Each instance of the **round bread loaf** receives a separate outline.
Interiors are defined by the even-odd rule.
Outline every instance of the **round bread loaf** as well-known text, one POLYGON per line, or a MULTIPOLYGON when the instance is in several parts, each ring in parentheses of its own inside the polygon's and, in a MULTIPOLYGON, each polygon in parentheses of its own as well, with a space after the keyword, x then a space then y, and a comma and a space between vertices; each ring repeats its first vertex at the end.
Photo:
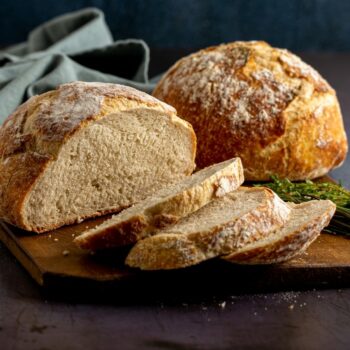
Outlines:
POLYGON ((201 168, 237 156, 241 157, 244 167, 246 180, 268 180, 272 174, 295 180, 312 179, 323 175, 344 161, 347 151, 347 141, 339 105, 335 92, 329 85, 315 70, 288 51, 272 47, 264 42, 236 42, 205 49, 179 60, 164 76, 154 91, 154 96, 175 107, 180 115, 192 124, 197 135, 198 143, 196 164, 201 168))
POLYGON ((115 84, 77 81, 61 85, 55 90, 33 97, 14 111, 0 128, 0 218, 23 229, 38 232, 44 232, 65 225, 79 222, 84 219, 118 211, 142 200, 157 191, 182 180, 193 172, 196 146, 196 138, 191 125, 176 116, 176 111, 171 107, 144 93, 129 87, 115 84))

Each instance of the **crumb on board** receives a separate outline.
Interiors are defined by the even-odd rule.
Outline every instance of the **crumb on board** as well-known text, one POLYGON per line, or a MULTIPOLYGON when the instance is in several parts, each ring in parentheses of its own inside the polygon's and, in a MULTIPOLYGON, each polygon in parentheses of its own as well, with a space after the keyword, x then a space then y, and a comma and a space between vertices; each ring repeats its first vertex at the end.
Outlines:
POLYGON ((225 301, 221 303, 219 303, 219 305, 221 309, 225 309, 226 305, 226 302, 225 301))
POLYGON ((70 254, 69 250, 64 250, 62 253, 63 256, 66 256, 70 254))
POLYGON ((54 242, 58 242, 59 241, 58 238, 54 238, 54 242))

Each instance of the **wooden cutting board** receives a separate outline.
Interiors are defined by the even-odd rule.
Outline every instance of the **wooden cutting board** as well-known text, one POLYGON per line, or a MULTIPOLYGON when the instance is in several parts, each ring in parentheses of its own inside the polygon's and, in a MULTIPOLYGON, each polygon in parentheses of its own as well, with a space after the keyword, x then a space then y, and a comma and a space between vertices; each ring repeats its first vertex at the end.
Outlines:
POLYGON ((218 259, 207 262, 194 267, 175 271, 143 272, 125 267, 123 262, 129 248, 124 248, 93 255, 76 247, 73 243, 74 237, 86 229, 101 223, 109 217, 104 217, 87 221, 80 224, 65 227, 40 235, 32 234, 0 221, 0 239, 8 248, 23 266, 40 285, 47 287, 56 287, 97 284, 101 285, 113 285, 117 288, 124 288, 131 284, 135 289, 135 283, 146 289, 150 286, 159 289, 159 287, 178 288, 182 285, 196 289, 223 288, 231 290, 236 289, 271 290, 289 288, 339 287, 350 286, 350 241, 347 237, 323 234, 311 246, 306 253, 296 259, 283 264, 272 266, 237 266, 218 259))

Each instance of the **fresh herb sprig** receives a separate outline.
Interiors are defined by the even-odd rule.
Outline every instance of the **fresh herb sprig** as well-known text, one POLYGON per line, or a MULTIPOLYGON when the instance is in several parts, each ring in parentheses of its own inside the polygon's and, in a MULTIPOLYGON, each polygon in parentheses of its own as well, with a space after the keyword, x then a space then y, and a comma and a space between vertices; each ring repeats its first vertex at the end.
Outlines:
POLYGON ((272 182, 255 184, 255 186, 265 186, 270 188, 276 193, 285 201, 300 203, 315 199, 328 199, 332 201, 336 204, 336 212, 329 226, 323 231, 331 233, 346 235, 350 235, 350 192, 347 190, 340 184, 328 182, 314 182, 310 180, 307 180, 303 182, 292 182, 287 179, 280 179, 276 176, 272 176, 272 182))

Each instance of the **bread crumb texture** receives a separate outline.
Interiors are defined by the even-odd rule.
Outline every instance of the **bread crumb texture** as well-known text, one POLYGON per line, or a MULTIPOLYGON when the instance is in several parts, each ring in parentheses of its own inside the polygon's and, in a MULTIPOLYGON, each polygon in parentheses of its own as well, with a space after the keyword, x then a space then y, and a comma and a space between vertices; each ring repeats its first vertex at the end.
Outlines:
POLYGON ((272 232, 281 227, 288 221, 290 213, 290 207, 270 190, 261 187, 257 188, 249 188, 241 187, 241 188, 222 197, 215 199, 205 206, 188 216, 181 219, 178 223, 160 231, 154 236, 146 238, 138 242, 131 250, 126 260, 128 266, 137 267, 147 270, 162 269, 171 269, 187 267, 218 256, 228 254, 236 249, 265 238, 272 232))
POLYGON ((287 223, 280 229, 274 232, 271 232, 269 236, 261 240, 237 249, 229 255, 224 257, 227 261, 243 264, 271 264, 283 262, 291 259, 298 255, 302 254, 319 235, 322 229, 328 225, 335 211, 336 207, 334 203, 328 200, 314 200, 291 206, 291 216, 287 223))
POLYGON ((191 174, 194 168, 194 159, 196 147, 196 137, 190 124, 176 116, 175 109, 142 92, 129 87, 114 84, 74 82, 61 85, 57 89, 32 98, 18 108, 5 122, 0 131, 0 216, 5 220, 27 230, 42 232, 64 225, 81 221, 87 218, 117 211, 141 200, 161 188, 178 181, 191 174))
POLYGON ((91 229, 86 231, 74 240, 80 247, 88 249, 101 249, 130 244, 135 242, 145 237, 156 234, 158 230, 175 223, 182 218, 201 208, 217 197, 223 196, 227 193, 231 192, 238 188, 244 181, 242 164, 239 158, 236 158, 211 166, 195 173, 191 176, 158 191, 151 196, 105 221, 100 225, 91 229))

